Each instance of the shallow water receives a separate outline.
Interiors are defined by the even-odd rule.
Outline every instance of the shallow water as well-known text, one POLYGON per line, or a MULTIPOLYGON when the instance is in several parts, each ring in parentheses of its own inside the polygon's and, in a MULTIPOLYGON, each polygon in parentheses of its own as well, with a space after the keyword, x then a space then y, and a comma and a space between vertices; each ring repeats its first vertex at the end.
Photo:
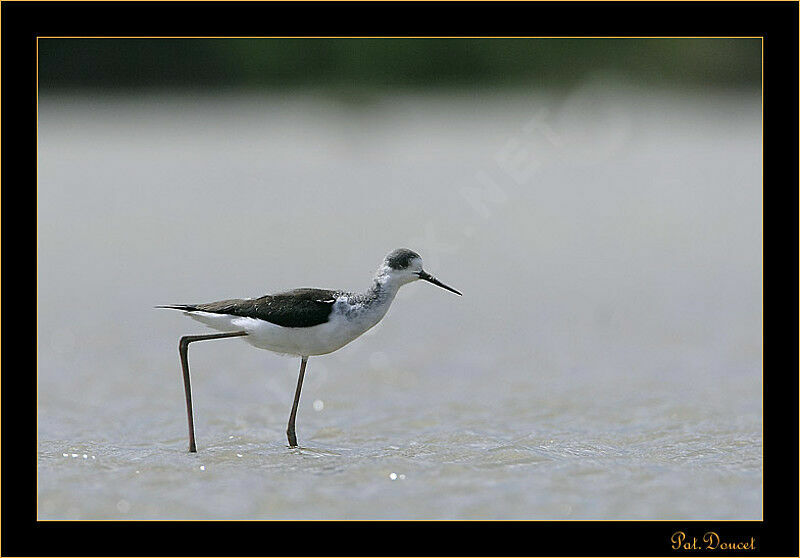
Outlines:
POLYGON ((335 99, 319 96, 236 96, 42 97, 39 124, 39 401, 38 510, 40 519, 756 519, 762 518, 760 100, 757 92, 664 92, 607 88, 605 83, 590 83, 569 93, 472 94, 335 99), (299 286, 362 289, 385 253, 402 245, 418 250, 432 273, 464 293, 463 299, 427 284, 405 286, 380 326, 334 354, 310 359, 298 417, 299 450, 286 448, 285 430, 299 362, 231 340, 193 344, 190 350, 199 453, 188 455, 182 382, 176 348, 179 335, 206 330, 177 313, 151 308, 155 305, 258 295, 299 286))

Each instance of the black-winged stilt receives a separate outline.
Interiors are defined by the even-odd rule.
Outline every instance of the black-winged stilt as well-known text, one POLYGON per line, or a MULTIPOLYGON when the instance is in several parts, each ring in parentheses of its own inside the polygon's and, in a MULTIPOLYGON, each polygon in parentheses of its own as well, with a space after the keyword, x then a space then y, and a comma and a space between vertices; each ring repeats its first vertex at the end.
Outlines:
POLYGON ((400 286, 421 279, 460 295, 458 291, 442 283, 423 270, 421 257, 409 249, 397 249, 386 256, 375 275, 371 287, 360 293, 310 288, 302 288, 251 299, 232 299, 202 304, 166 305, 156 307, 181 310, 187 315, 223 333, 182 336, 179 342, 179 350, 184 380, 189 430, 189 452, 196 452, 188 359, 188 345, 195 341, 239 337, 258 348, 301 357, 300 371, 287 431, 289 447, 297 447, 295 420, 308 357, 334 352, 357 338, 378 323, 386 313, 400 286))

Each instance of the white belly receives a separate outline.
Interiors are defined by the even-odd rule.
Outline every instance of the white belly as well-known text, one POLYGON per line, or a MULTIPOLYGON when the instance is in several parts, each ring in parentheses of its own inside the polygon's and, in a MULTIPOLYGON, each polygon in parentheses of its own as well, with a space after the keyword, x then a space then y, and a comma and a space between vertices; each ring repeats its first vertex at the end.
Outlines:
POLYGON ((359 319, 349 320, 339 313, 333 313, 329 321, 316 326, 292 328, 279 326, 259 319, 224 315, 204 312, 184 312, 189 316, 219 331, 229 332, 245 330, 248 334, 243 340, 258 348, 264 349, 279 353, 301 356, 309 356, 326 354, 337 350, 357 338, 376 324, 384 314, 359 319))

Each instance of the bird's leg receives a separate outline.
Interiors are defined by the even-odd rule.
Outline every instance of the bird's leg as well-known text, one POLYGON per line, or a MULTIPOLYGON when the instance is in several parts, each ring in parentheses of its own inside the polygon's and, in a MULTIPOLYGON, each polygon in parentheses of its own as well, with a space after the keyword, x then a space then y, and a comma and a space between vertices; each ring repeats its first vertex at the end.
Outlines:
POLYGON ((296 391, 287 429, 287 435, 289 443, 289 447, 297 447, 297 442, 295 428, 295 423, 298 405, 308 357, 302 357, 298 381, 296 391))
POLYGON ((189 432, 189 452, 196 452, 191 394, 190 380, 188 360, 188 344, 197 341, 244 336, 248 333, 247 332, 242 331, 238 332, 203 335, 189 335, 181 337, 179 343, 179 351, 183 373, 187 409, 189 432))

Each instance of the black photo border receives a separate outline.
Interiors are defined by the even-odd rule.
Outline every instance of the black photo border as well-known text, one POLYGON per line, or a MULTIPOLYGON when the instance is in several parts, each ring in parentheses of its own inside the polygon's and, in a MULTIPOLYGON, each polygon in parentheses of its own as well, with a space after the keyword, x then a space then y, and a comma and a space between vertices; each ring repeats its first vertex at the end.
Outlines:
POLYGON ((714 530, 727 539, 756 540, 756 550, 708 552, 714 554, 798 556, 798 299, 798 25, 797 2, 159 2, 42 2, 2 1, 2 12, 2 316, 2 468, 2 531, 0 553, 4 556, 292 556, 436 555, 457 556, 661 556, 704 552, 673 550, 670 539, 677 530, 698 536, 714 530), (761 36, 764 42, 763 319, 764 347, 764 480, 763 521, 633 521, 576 521, 554 522, 499 521, 369 522, 263 522, 37 521, 36 516, 36 283, 36 38, 40 36, 276 36, 289 36, 761 36))

